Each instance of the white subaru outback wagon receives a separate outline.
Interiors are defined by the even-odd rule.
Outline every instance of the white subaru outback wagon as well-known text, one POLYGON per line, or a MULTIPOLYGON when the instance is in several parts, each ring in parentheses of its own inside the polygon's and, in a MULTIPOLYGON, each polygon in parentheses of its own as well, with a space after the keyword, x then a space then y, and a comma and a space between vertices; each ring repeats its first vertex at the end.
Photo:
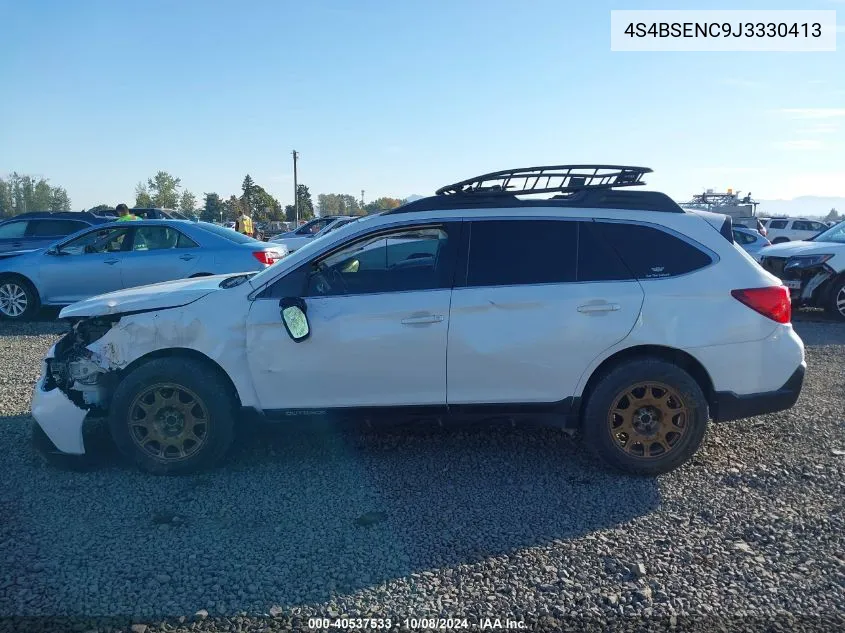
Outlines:
POLYGON ((72 329, 48 352, 32 402, 36 436, 54 452, 84 454, 83 423, 87 415, 106 416, 117 447, 141 468, 154 473, 178 473, 209 466, 225 455, 244 409, 279 421, 305 415, 364 415, 434 419, 447 416, 533 417, 580 430, 588 446, 612 466, 630 472, 655 475, 685 463, 701 444, 709 420, 730 420, 790 408, 799 396, 805 370, 804 347, 792 326, 789 290, 734 244, 729 217, 684 210, 662 193, 627 189, 642 182, 646 168, 593 165, 537 167, 488 174, 439 189, 436 194, 350 223, 257 274, 219 276, 163 283, 94 297, 64 308, 59 317, 72 321, 72 329))

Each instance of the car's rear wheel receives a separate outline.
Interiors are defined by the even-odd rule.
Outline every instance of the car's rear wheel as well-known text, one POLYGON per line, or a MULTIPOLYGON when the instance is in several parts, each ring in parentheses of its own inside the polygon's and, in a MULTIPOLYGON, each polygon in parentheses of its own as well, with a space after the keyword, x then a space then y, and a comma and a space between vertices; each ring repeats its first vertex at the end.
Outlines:
POLYGON ((186 358, 154 359, 140 366, 123 379, 114 392, 109 421, 112 436, 119 449, 143 470, 156 474, 178 474, 196 471, 212 466, 222 458, 231 444, 233 435, 235 404, 231 387, 215 368, 203 362, 186 358))
POLYGON ((38 311, 39 303, 38 294, 32 285, 26 280, 14 276, 0 277, 0 316, 12 320, 27 320, 33 317, 38 311))
POLYGON ((617 469, 636 474, 653 475, 669 472, 689 460, 699 447, 705 435, 709 414, 708 404, 700 386, 688 373, 676 365, 659 359, 648 358, 628 361, 616 366, 602 377, 588 398, 584 413, 583 427, 585 439, 590 448, 608 464, 617 469))
POLYGON ((827 306, 827 312, 836 319, 845 321, 845 278, 838 280, 832 289, 830 295, 830 300, 827 306))

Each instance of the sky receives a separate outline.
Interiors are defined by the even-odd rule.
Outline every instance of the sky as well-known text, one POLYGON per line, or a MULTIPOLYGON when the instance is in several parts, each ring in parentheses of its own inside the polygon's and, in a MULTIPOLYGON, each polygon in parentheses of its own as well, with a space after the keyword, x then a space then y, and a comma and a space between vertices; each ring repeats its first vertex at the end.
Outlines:
POLYGON ((298 178, 313 193, 365 193, 365 200, 432 193, 437 187, 489 171, 545 164, 598 162, 652 167, 647 186, 684 200, 706 188, 734 188, 764 199, 845 195, 845 5, 845 0, 740 1, 732 9, 838 9, 838 50, 834 53, 730 53, 610 52, 610 9, 698 9, 714 7, 682 0, 639 3, 630 1, 498 0, 210 0, 27 0, 0 0, 0 176, 15 171, 44 177, 68 190, 74 208, 134 201, 134 186, 161 169, 172 173, 201 200, 203 192, 238 193, 245 173, 287 205, 293 198, 292 149, 300 152, 298 178))

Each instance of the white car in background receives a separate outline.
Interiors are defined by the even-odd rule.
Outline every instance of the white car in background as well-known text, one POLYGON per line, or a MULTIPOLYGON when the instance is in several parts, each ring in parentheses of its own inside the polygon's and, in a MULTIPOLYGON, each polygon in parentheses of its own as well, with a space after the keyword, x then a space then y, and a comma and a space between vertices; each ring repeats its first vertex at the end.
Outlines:
POLYGON ((804 218, 770 218, 762 221, 767 231, 766 237, 774 244, 797 240, 805 240, 811 238, 820 233, 828 228, 824 223, 804 218))
POLYGON ((311 241, 324 235, 361 216, 324 216, 319 218, 316 218, 294 231, 278 235, 269 241, 275 244, 281 244, 285 246, 290 254, 294 252, 311 241))

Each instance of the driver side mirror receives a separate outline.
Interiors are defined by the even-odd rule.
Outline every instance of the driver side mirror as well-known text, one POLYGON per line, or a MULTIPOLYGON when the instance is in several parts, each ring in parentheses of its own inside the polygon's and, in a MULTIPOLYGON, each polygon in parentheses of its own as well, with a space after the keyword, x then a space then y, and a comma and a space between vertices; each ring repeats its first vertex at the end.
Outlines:
POLYGON ((287 297, 280 300, 281 315, 286 331, 294 342, 301 342, 307 339, 310 335, 310 325, 306 316, 307 309, 306 302, 301 298, 287 297))

